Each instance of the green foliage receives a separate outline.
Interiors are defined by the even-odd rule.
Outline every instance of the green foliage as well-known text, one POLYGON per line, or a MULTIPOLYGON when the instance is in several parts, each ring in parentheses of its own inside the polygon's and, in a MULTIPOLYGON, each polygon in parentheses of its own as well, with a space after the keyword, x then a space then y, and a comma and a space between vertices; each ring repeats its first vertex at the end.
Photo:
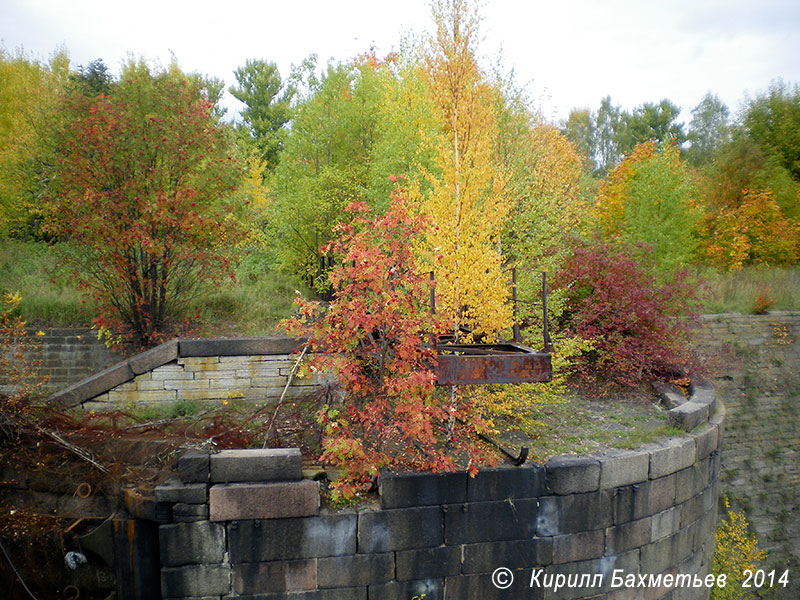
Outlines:
POLYGON ((692 119, 689 126, 688 140, 692 143, 690 147, 684 154, 687 161, 696 166, 704 165, 712 160, 716 151, 730 139, 730 127, 728 121, 729 109, 717 96, 708 92, 697 106, 692 109, 692 119))
POLYGON ((247 60, 243 67, 238 67, 234 72, 238 85, 228 88, 231 94, 246 105, 240 112, 246 127, 247 140, 253 143, 267 163, 267 169, 271 171, 276 167, 288 133, 286 126, 292 118, 291 102, 296 91, 292 84, 284 85, 276 65, 262 60, 247 60))
POLYGON ((715 533, 716 545, 713 564, 713 572, 714 576, 726 575, 727 583, 725 587, 712 587, 710 596, 711 600, 743 600, 751 596, 752 591, 741 587, 744 577, 744 570, 755 571, 767 555, 758 549, 758 542, 755 536, 749 529, 749 524, 743 511, 734 511, 730 509, 730 502, 727 495, 724 500, 725 513, 715 533))
POLYGON ((671 142, 658 145, 653 140, 638 145, 634 151, 610 173, 600 189, 597 200, 597 214, 599 225, 607 238, 622 240, 632 249, 643 243, 652 249, 651 259, 659 273, 667 274, 694 261, 697 244, 697 232, 702 214, 696 207, 697 190, 691 174, 680 160, 679 146, 671 142))
POLYGON ((779 80, 772 84, 768 92, 758 96, 749 103, 744 115, 744 127, 750 137, 767 156, 774 156, 784 168, 788 170, 796 181, 800 181, 800 85, 790 85, 779 80))

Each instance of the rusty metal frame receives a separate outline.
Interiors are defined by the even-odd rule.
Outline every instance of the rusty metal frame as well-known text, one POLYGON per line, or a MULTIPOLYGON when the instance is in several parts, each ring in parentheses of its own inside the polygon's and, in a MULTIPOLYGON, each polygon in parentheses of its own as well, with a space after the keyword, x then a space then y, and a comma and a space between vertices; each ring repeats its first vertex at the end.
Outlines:
MULTIPOLYGON (((437 385, 456 385, 510 383, 546 382, 552 380, 551 354, 553 349, 548 330, 546 298, 546 274, 542 272, 543 323, 544 351, 537 351, 521 344, 521 337, 517 319, 516 273, 512 268, 512 296, 514 321, 513 330, 513 341, 493 344, 467 344, 447 343, 441 338, 435 342, 431 341, 438 354, 437 385)), ((430 301, 431 312, 435 314, 435 292, 432 284, 430 301)))

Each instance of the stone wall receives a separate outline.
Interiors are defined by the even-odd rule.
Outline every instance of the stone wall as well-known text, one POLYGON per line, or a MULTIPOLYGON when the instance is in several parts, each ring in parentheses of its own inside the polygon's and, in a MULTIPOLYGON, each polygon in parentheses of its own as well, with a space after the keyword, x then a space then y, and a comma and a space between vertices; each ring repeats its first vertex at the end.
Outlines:
MULTIPOLYGON (((62 390, 50 397, 50 401, 66 407, 82 405, 86 410, 102 410, 135 406, 170 404, 181 401, 212 403, 237 399, 256 401, 275 400, 281 397, 299 357, 295 352, 303 344, 303 340, 280 337, 260 337, 254 338, 181 339, 165 343, 150 350, 133 356, 62 390)), ((295 373, 286 392, 288 398, 304 397, 315 392, 321 385, 321 379, 299 368, 295 373)))
MULTIPOLYGON (((702 339, 711 356, 716 358, 719 372, 714 384, 728 411, 726 438, 722 448, 723 468, 721 479, 722 492, 730 495, 734 507, 744 509, 758 536, 760 547, 769 551, 768 563, 782 571, 788 567, 796 580, 800 566, 800 522, 796 512, 800 504, 800 311, 774 311, 764 315, 721 314, 704 316, 702 339)), ((790 598, 798 598, 798 584, 794 581, 790 598)))
POLYGON ((595 456, 561 456, 544 464, 485 469, 472 479, 464 473, 383 475, 378 479, 379 499, 372 505, 334 512, 321 507, 318 482, 303 478, 298 450, 223 451, 216 454, 188 453, 179 460, 179 478, 156 487, 153 513, 160 521, 161 590, 163 599, 187 599, 406 600, 567 599, 599 598, 706 599, 708 588, 676 587, 671 578, 681 575, 696 583, 711 570, 716 518, 723 416, 721 406, 712 418, 689 434, 631 450, 595 456), (661 587, 641 589, 638 575, 660 577, 661 587), (513 582, 504 590, 493 584, 493 575, 499 583, 513 582))

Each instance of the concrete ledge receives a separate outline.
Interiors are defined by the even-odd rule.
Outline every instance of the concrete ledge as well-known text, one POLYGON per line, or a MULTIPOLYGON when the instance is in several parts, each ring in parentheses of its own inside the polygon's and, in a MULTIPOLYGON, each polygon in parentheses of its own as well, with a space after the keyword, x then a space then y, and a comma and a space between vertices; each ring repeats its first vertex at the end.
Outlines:
POLYGON ((183 339, 178 340, 180 357, 234 356, 289 354, 301 348, 306 340, 279 336, 262 337, 211 338, 183 339))
POLYGON ((135 355, 127 360, 133 373, 138 375, 154 369, 178 358, 178 340, 172 340, 146 351, 135 355))
POLYGON ((78 405, 136 377, 131 369, 128 361, 123 361, 64 389, 48 398, 49 403, 56 404, 63 408, 70 408, 78 405))

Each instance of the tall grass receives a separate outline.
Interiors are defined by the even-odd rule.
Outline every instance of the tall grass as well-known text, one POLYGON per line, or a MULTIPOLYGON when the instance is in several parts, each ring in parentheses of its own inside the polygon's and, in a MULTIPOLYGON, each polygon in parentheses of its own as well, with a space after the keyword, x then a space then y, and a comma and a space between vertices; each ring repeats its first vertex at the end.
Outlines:
MULTIPOLYGON (((192 308, 200 317, 192 326, 202 335, 226 334, 259 335, 275 332, 277 321, 291 314, 296 289, 307 295, 309 291, 290 276, 275 271, 268 256, 264 253, 244 254, 234 268, 235 282, 227 279, 218 290, 208 289, 196 299, 192 308)), ((78 289, 69 272, 55 268, 62 247, 49 245, 40 242, 0 239, 0 293, 19 292, 22 297, 19 310, 27 321, 38 326, 89 326, 94 315, 94 306, 78 289)))
POLYGON ((753 312, 757 297, 763 294, 774 302, 773 310, 800 310, 800 267, 785 268, 758 266, 749 266, 732 272, 726 272, 708 268, 700 269, 699 276, 708 283, 709 293, 705 301, 704 312, 710 313, 731 312, 748 313, 753 312))

